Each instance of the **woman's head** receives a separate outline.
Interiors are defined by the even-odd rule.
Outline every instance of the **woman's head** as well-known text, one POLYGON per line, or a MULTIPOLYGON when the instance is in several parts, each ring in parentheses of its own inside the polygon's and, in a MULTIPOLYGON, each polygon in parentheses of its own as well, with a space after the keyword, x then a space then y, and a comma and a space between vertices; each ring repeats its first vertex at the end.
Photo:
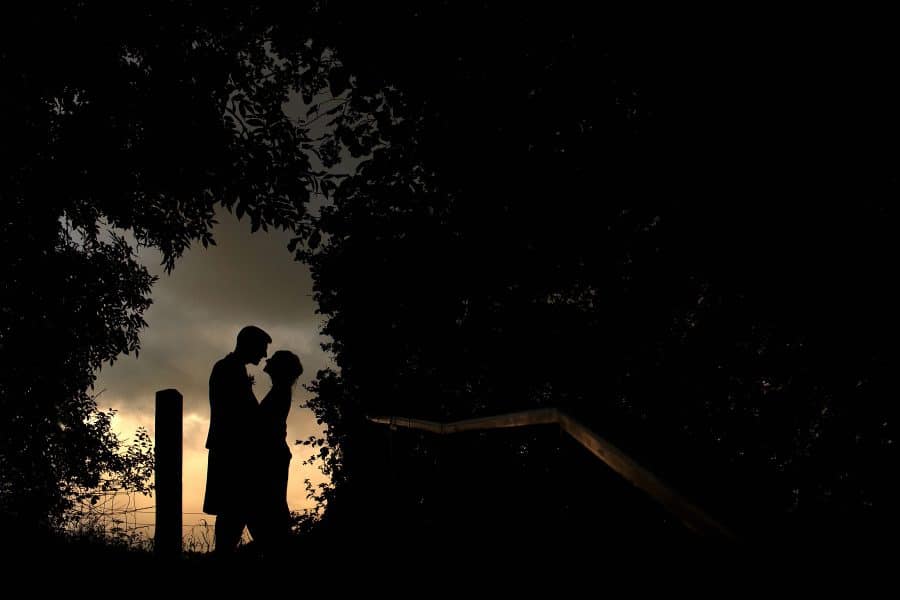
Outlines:
POLYGON ((292 385, 299 377, 303 372, 303 368, 298 356, 289 351, 283 350, 278 350, 267 361, 263 370, 271 376, 273 383, 292 385))

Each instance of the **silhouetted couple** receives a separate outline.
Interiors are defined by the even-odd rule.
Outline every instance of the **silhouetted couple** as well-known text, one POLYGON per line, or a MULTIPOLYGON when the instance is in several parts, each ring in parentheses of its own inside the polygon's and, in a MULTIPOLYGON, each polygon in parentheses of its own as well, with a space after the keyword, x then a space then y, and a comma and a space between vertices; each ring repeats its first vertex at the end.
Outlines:
POLYGON ((283 350, 275 352, 263 369, 271 377, 272 387, 261 402, 257 401, 246 368, 247 363, 257 365, 266 356, 271 337, 259 327, 247 326, 239 332, 235 350, 216 363, 209 380, 211 419, 206 446, 209 451, 208 469, 203 511, 217 516, 215 528, 215 549, 217 554, 230 554, 238 547, 245 525, 265 555, 274 556, 282 551, 289 535, 290 516, 286 498, 289 464, 292 455, 286 441, 286 421, 290 408, 293 387, 303 370, 299 359, 295 354, 283 350))

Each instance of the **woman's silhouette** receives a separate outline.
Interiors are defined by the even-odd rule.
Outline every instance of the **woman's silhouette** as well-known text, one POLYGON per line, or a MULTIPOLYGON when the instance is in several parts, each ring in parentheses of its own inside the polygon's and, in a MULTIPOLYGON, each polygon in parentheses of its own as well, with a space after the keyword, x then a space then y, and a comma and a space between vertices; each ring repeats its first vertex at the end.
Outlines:
POLYGON ((286 419, 290 410, 293 387, 303 370, 299 357, 289 351, 281 350, 276 352, 267 361, 263 371, 271 376, 272 387, 259 405, 259 434, 258 447, 257 520, 259 533, 256 537, 265 553, 276 554, 282 550, 289 534, 290 526, 290 516, 286 498, 289 466, 291 454, 286 438, 286 419))

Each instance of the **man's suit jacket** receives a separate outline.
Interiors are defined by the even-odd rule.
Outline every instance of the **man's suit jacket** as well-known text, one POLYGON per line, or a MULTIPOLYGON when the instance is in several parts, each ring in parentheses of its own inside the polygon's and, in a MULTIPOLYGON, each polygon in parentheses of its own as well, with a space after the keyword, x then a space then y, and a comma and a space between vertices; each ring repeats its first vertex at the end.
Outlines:
POLYGON ((211 415, 206 447, 210 451, 203 511, 210 514, 218 514, 224 511, 233 512, 245 510, 253 485, 251 477, 254 452, 256 448, 258 405, 245 365, 232 353, 215 363, 209 382, 209 395, 211 415))

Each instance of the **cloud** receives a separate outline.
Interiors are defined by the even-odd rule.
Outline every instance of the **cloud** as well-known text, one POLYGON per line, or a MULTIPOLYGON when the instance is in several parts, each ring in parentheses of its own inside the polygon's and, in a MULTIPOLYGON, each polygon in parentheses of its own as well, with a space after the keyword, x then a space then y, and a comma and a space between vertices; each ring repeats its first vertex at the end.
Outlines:
POLYGON ((310 323, 315 321, 315 306, 312 296, 312 286, 308 267, 295 261, 286 248, 292 234, 278 230, 251 233, 248 219, 240 221, 223 209, 216 214, 219 223, 213 231, 217 244, 206 249, 198 248, 190 250, 178 263, 166 290, 170 301, 184 300, 195 316, 212 316, 226 321, 250 322, 264 317, 270 324, 296 323, 298 318, 310 323))
POLYGON ((160 272, 157 253, 143 250, 142 259, 160 278, 152 293, 154 303, 144 315, 149 325, 142 333, 140 357, 121 357, 113 366, 105 366, 100 372, 97 386, 127 403, 144 404, 159 389, 175 387, 184 393, 186 406, 198 411, 205 406, 209 372, 214 362, 233 349, 237 332, 247 324, 259 325, 274 337, 270 350, 289 349, 299 354, 306 369, 301 384, 312 378, 317 370, 331 365, 330 358, 319 348, 325 339, 319 335, 322 320, 315 312, 308 268, 294 261, 285 248, 290 235, 281 231, 249 234, 249 224, 225 212, 218 215, 220 222, 215 231, 219 246, 189 249, 170 276, 160 272))

